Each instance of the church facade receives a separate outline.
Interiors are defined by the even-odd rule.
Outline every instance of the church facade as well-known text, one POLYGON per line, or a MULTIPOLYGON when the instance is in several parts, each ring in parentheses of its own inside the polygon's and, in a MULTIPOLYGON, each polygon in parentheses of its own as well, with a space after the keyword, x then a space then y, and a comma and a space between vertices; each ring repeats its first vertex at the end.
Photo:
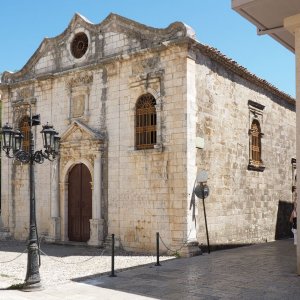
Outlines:
MULTIPOLYGON (((110 234, 114 233, 120 244, 127 250, 155 252, 157 231, 168 248, 191 254, 196 244, 207 244, 202 202, 194 194, 197 174, 202 170, 207 171, 210 194, 205 201, 209 235, 211 245, 248 244, 275 240, 279 224, 286 226, 284 218, 279 218, 282 203, 291 204, 295 173, 295 100, 212 48, 199 43, 192 28, 180 22, 173 23, 164 29, 151 28, 112 13, 99 24, 92 24, 76 13, 64 32, 58 36, 44 39, 40 46, 21 70, 14 73, 4 72, 1 82, 2 121, 21 129, 24 136, 24 149, 28 140, 29 114, 40 114, 42 123, 50 122, 61 135, 59 160, 36 166, 35 173, 37 224, 39 233, 49 241, 70 241, 81 242, 100 247, 110 234)), ((1 172, 1 215, 3 226, 15 239, 26 239, 29 231, 29 166, 2 156, 1 172)), ((36 149, 41 149, 40 129, 38 125, 34 130, 36 149)))

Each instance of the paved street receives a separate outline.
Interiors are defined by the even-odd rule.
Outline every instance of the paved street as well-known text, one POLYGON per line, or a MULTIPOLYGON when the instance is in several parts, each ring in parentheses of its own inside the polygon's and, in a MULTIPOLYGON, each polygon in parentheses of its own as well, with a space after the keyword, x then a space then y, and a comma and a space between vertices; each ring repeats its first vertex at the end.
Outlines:
MULTIPOLYGON (((160 267, 149 265, 131 269, 117 273, 117 277, 112 278, 102 274, 93 278, 75 277, 71 281, 46 288, 42 291, 29 293, 18 291, 0 290, 0 300, 11 300, 40 299, 46 300, 65 299, 147 299, 256 299, 300 299, 300 276, 296 276, 296 252, 292 240, 283 240, 275 242, 218 251, 191 258, 185 258, 163 261, 160 267)), ((56 270, 52 270, 54 275, 56 270)))

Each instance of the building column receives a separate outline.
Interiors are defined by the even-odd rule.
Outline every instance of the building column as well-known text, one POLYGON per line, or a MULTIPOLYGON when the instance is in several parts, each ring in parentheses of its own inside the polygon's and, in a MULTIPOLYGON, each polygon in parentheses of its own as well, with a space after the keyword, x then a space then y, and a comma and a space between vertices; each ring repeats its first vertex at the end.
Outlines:
POLYGON ((52 163, 51 172, 50 171, 51 177, 51 190, 50 211, 50 230, 48 240, 53 242, 57 241, 61 239, 61 223, 60 213, 59 192, 59 158, 52 163))
MULTIPOLYGON (((295 49, 296 71, 296 102, 299 103, 300 101, 300 14, 298 14, 284 19, 284 27, 288 30, 294 35, 295 39, 295 49)), ((300 106, 296 104, 296 149, 297 167, 298 173, 300 170, 300 106)), ((300 231, 299 224, 300 226, 299 218, 297 218, 298 225, 297 226, 298 230, 297 231, 297 272, 300 276, 300 231)), ((297 184, 297 214, 300 218, 300 181, 298 177, 297 184)))
POLYGON ((90 238, 88 242, 89 245, 98 246, 102 245, 103 241, 103 229, 104 221, 101 216, 102 186, 102 165, 101 152, 98 152, 95 157, 94 162, 94 173, 92 185, 92 219, 90 219, 90 238))
POLYGON ((59 205, 60 209, 60 216, 61 218, 60 223, 60 227, 61 241, 68 241, 68 182, 60 182, 59 184, 59 188, 60 198, 59 196, 60 201, 59 205))

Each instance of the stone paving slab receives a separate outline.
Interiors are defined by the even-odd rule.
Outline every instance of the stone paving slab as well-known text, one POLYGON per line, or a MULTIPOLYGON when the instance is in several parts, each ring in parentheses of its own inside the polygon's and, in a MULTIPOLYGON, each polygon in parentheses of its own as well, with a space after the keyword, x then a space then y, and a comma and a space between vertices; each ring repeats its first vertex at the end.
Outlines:
POLYGON ((145 300, 154 299, 148 297, 135 295, 119 291, 115 291, 110 289, 100 288, 96 286, 79 283, 68 283, 55 288, 52 288, 45 290, 33 292, 11 291, 0 291, 0 300, 61 300, 102 300, 114 300, 118 299, 127 300, 145 300))
POLYGON ((161 267, 140 268, 118 274, 118 279, 112 278, 103 278, 98 283, 93 281, 94 285, 120 291, 162 299, 284 299, 300 299, 300 277, 296 275, 296 250, 292 240, 283 240, 270 243, 214 252, 191 258, 184 258, 167 262, 163 262, 161 267))
POLYGON ((0 291, 0 300, 14 300, 41 299, 45 300, 66 299, 126 299, 192 299, 280 299, 296 300, 300 299, 300 277, 296 273, 296 250, 292 240, 282 240, 275 242, 218 251, 196 257, 171 260, 162 262, 162 266, 158 267, 152 265, 132 269, 117 273, 117 277, 102 276, 89 279, 79 278, 72 282, 38 292, 27 293, 19 291, 0 291))

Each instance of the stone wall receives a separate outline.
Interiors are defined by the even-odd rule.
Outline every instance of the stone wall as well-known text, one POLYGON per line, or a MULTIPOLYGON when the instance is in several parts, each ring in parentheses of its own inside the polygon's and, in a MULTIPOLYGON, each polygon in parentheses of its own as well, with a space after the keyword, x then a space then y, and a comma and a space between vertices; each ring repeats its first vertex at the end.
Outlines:
POLYGON ((165 51, 138 56, 133 60, 127 60, 118 64, 116 75, 108 77, 107 92, 106 120, 108 136, 108 188, 108 234, 114 233, 119 237, 124 247, 131 250, 155 250, 155 234, 159 231, 166 244, 170 246, 178 245, 186 236, 186 137, 186 105, 184 87, 186 83, 186 49, 179 47, 171 47, 165 51), (154 95, 157 105, 158 138, 157 148, 146 150, 135 150, 134 143, 135 105, 138 97, 148 92, 154 95))
MULTIPOLYGON (((43 77, 36 81, 13 87, 10 92, 11 98, 6 98, 6 105, 10 110, 3 113, 10 123, 14 118, 12 106, 20 100, 29 101, 34 98, 33 112, 39 113, 43 124, 48 121, 55 125, 55 129, 62 135, 67 131, 73 119, 78 119, 95 131, 103 133, 106 137, 106 146, 105 153, 102 157, 103 170, 102 199, 102 216, 105 224, 104 235, 114 233, 127 250, 155 251, 156 232, 160 232, 162 238, 169 247, 178 247, 187 237, 187 193, 186 176, 187 164, 186 153, 187 101, 186 75, 187 69, 186 46, 171 46, 162 51, 154 51, 110 62, 82 71, 78 71, 47 77, 43 77), (155 149, 135 151, 134 130, 136 101, 143 93, 152 93, 156 99, 158 121, 158 135, 155 149), (72 99, 82 94, 86 96, 82 117, 72 118, 72 99)), ((73 159, 77 153, 66 155, 64 151, 57 170, 56 163, 47 162, 40 166, 36 165, 36 195, 38 228, 41 235, 51 236, 52 205, 59 193, 59 187, 55 187, 55 179, 67 163, 66 158, 73 159)), ((23 189, 19 188, 12 177, 9 182, 3 181, 4 190, 11 191, 9 196, 3 198, 4 208, 4 215, 10 215, 4 205, 10 205, 11 214, 17 220, 11 229, 17 239, 27 239, 28 233, 29 207, 28 196, 28 175, 24 173, 29 167, 4 159, 3 173, 8 173, 23 180, 23 189), (12 203, 16 203, 18 208, 16 211, 12 203)), ((60 194, 60 215, 62 226, 61 238, 65 239, 67 223, 65 203, 61 203, 62 199, 60 194)), ((45 60, 49 69, 45 70, 45 64, 37 64, 35 68, 37 73, 51 71, 51 59, 55 56, 49 52, 45 60)), ((42 148, 40 132, 40 128, 36 128, 36 149, 42 148)), ((60 190, 65 184, 66 178, 59 178, 60 190)))
MULTIPOLYGON (((274 239, 279 201, 291 203, 291 158, 295 156, 295 113, 291 104, 269 92, 275 88, 265 89, 244 79, 197 50, 204 46, 195 41, 192 30, 178 21, 165 29, 154 29, 112 14, 102 23, 94 26, 76 14, 68 27, 61 35, 44 41, 22 70, 13 74, 5 72, 0 86, 3 102, 3 120, 17 125, 22 115, 30 113, 21 105, 32 102, 32 114, 39 113, 43 124, 47 122, 54 124, 56 129, 62 136, 60 161, 36 166, 35 172, 38 232, 52 240, 68 240, 68 173, 76 163, 85 163, 91 172, 93 196, 93 216, 91 222, 92 245, 100 245, 105 237, 113 233, 126 250, 155 251, 155 235, 158 231, 165 244, 172 249, 180 248, 187 239, 206 243, 201 202, 197 200, 195 212, 190 205, 197 170, 204 169, 208 171, 211 194, 207 200, 207 216, 211 241, 214 245, 258 242, 274 239), (152 150, 135 150, 135 106, 139 96, 150 92, 156 98, 157 130, 157 143, 152 150), (248 104, 250 100, 265 106, 263 113, 263 159, 266 167, 264 172, 248 171, 250 118, 248 104), (75 60, 70 51, 70 43, 77 32, 85 32, 89 39, 89 48, 82 58, 75 60), (195 149, 196 137, 204 137, 205 144, 204 149, 195 149)), ((28 167, 4 158, 2 165, 2 219, 5 227, 10 229, 15 238, 26 239, 28 235, 29 207, 28 182, 28 167)), ((41 126, 34 129, 37 149, 42 149, 41 126)))
MULTIPOLYGON (((275 240, 276 230, 283 230, 276 226, 281 213, 279 210, 283 203, 290 207, 292 200, 292 168, 291 159, 295 157, 295 141, 296 137, 295 120, 295 108, 282 99, 250 83, 204 55, 199 55, 197 61, 196 83, 197 89, 197 136, 204 138, 205 145, 203 149, 197 149, 197 168, 209 172, 208 184, 210 188, 210 195, 206 201, 206 209, 210 239, 212 245, 237 244, 243 244, 270 241, 275 240), (265 167, 264 172, 252 171, 247 169, 249 161, 249 145, 250 113, 248 103, 249 99, 266 107, 263 110, 261 129, 264 134, 262 141, 262 157, 265 167)), ((198 201, 198 239, 200 243, 206 244, 202 202, 198 201)), ((288 213, 285 217, 285 222, 288 223, 288 213)))

